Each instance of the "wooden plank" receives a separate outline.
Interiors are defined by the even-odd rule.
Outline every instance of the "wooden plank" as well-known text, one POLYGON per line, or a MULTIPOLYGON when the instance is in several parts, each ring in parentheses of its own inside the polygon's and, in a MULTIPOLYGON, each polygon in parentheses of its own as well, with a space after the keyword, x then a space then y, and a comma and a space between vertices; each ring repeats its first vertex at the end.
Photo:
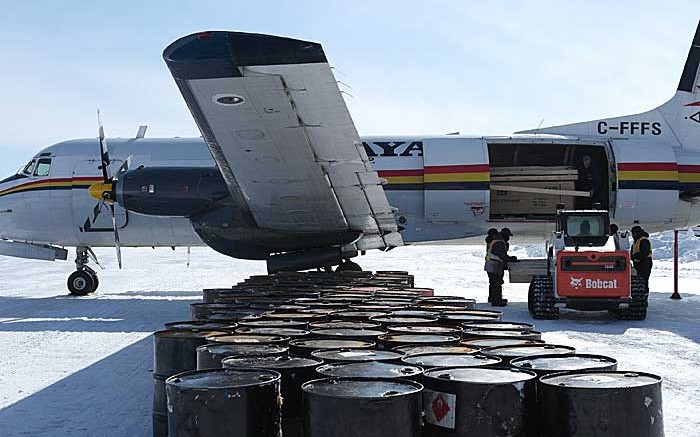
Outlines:
POLYGON ((578 175, 578 171, 575 168, 566 166, 554 166, 550 167, 542 166, 529 166, 525 167, 491 167, 489 172, 493 175, 544 175, 548 174, 567 175, 578 175))
POLYGON ((524 187, 508 185, 497 185, 491 184, 489 189, 494 190, 528 193, 539 194, 562 196, 585 197, 592 198, 592 192, 569 190, 557 190, 528 187, 524 187))
POLYGON ((574 181, 578 180, 578 175, 509 175, 505 176, 499 175, 493 175, 492 173, 490 178, 491 182, 532 182, 565 181, 574 181))

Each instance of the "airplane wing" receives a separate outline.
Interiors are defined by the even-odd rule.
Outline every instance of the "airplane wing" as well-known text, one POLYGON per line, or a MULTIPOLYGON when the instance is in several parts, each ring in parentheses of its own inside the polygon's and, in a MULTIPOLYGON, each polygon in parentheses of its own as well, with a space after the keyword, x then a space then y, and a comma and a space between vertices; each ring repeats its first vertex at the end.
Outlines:
POLYGON ((322 48, 321 44, 261 34, 216 31, 198 33, 181 38, 165 49, 163 56, 232 194, 242 196, 258 226, 262 228, 299 232, 361 232, 361 238, 355 242, 357 250, 402 246, 395 218, 381 185, 381 180, 372 168, 322 48))

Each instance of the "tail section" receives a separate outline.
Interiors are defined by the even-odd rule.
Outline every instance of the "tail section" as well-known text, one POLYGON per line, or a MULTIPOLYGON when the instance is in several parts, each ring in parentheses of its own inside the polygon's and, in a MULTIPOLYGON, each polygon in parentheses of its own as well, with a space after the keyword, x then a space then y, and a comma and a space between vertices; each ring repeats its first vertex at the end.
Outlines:
POLYGON ((523 131, 516 133, 541 134, 555 134, 582 137, 595 137, 649 139, 657 140, 675 146, 684 148, 689 150, 700 151, 700 24, 699 21, 692 43, 675 95, 666 103, 650 111, 638 114, 590 121, 523 131))

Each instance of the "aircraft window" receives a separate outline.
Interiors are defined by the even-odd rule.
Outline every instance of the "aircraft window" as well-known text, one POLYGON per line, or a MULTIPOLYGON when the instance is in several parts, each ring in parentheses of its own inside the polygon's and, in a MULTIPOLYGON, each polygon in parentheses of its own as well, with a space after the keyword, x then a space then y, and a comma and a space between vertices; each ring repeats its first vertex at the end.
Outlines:
POLYGON ((31 175, 33 171, 35 163, 35 160, 31 160, 30 162, 26 164, 26 165, 21 172, 22 174, 31 175))
POLYGON ((38 160, 38 161, 34 175, 40 177, 44 176, 48 176, 50 171, 51 165, 51 159, 49 158, 42 158, 38 160))

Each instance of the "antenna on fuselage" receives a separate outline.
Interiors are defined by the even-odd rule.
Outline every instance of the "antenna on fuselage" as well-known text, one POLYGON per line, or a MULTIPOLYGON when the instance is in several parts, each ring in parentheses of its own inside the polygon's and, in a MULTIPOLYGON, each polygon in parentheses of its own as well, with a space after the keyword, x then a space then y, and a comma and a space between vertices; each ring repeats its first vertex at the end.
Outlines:
POLYGON ((135 138, 137 139, 144 138, 148 127, 147 125, 140 125, 139 127, 135 138))

